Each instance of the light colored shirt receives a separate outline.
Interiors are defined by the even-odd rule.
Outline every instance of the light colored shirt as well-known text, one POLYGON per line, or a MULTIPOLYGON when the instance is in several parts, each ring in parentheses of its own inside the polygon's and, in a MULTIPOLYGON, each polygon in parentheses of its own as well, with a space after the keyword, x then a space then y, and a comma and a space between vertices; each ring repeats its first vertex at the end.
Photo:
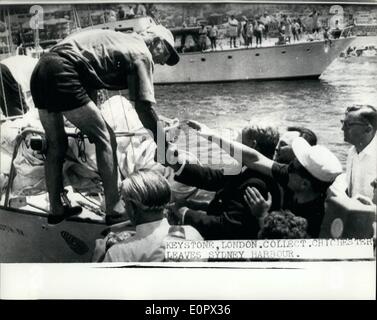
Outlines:
MULTIPOLYGON (((165 217, 164 219, 139 225, 136 226, 136 231, 135 235, 127 239, 123 242, 114 245, 108 250, 104 259, 104 262, 159 262, 164 261, 165 253, 163 243, 169 232, 170 225, 165 217)), ((203 239, 197 230, 190 226, 182 226, 185 231, 186 240, 202 241, 203 239)))
POLYGON ((373 198, 373 188, 370 183, 377 177, 377 135, 371 141, 359 154, 354 146, 350 148, 347 159, 346 172, 346 179, 348 186, 348 192, 350 197, 354 197, 359 194, 367 197, 371 199, 373 198))
POLYGON ((57 52, 70 60, 75 62, 81 72, 86 85, 90 88, 97 89, 120 90, 128 88, 129 92, 130 100, 147 101, 155 103, 153 80, 153 75, 154 65, 152 56, 142 37, 134 33, 128 34, 111 30, 104 30, 93 29, 72 34, 50 49, 51 52, 57 52))

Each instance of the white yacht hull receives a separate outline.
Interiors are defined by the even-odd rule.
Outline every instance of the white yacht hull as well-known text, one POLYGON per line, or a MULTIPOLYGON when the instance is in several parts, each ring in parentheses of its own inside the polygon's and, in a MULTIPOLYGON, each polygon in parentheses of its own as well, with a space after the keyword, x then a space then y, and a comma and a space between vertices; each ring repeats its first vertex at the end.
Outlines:
POLYGON ((167 66, 155 65, 154 82, 158 84, 183 83, 217 82, 232 81, 259 80, 315 77, 319 77, 330 64, 338 57, 341 52, 348 47, 355 38, 341 38, 343 39, 332 40, 330 46, 323 41, 302 42, 294 44, 256 48, 250 48, 234 49, 217 51, 199 52, 180 54, 180 62, 174 66, 167 66))

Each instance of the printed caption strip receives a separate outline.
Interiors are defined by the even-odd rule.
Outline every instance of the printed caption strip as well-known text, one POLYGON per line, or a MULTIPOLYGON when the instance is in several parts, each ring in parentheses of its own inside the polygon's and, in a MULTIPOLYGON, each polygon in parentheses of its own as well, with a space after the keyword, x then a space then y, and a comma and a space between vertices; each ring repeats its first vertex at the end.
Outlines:
POLYGON ((282 240, 226 240, 204 241, 181 241, 169 240, 166 244, 165 256, 166 260, 175 261, 179 261, 206 260, 210 259, 219 260, 269 259, 290 260, 340 260, 363 259, 374 259, 373 239, 284 239, 282 240))

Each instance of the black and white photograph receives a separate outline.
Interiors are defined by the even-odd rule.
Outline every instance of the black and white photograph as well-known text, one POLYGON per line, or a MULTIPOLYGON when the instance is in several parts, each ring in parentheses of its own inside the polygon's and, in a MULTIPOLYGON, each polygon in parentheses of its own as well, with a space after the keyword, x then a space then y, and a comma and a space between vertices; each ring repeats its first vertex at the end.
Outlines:
MULTIPOLYGON (((172 299, 376 299, 377 117, 377 1, 105 1, 17 1, 0 1, 0 299, 113 299, 117 300, 172 299)), ((163 310, 153 304, 146 315, 163 315, 163 310)), ((227 316, 224 305, 218 305, 222 312, 227 316)), ((194 310, 205 315, 209 310, 194 310)))

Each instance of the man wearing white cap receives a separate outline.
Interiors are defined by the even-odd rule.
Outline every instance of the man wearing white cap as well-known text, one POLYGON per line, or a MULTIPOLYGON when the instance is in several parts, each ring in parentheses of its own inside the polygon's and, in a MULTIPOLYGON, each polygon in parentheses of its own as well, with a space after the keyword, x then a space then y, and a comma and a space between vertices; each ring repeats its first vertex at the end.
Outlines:
POLYGON ((110 30, 90 30, 72 34, 51 49, 49 53, 42 56, 34 70, 31 80, 31 91, 35 105, 39 110, 40 119, 46 133, 47 149, 45 166, 46 182, 51 208, 49 223, 58 223, 67 217, 80 212, 81 208, 77 207, 69 208, 63 205, 60 194, 63 189, 62 167, 67 146, 67 139, 63 124, 63 115, 95 144, 98 170, 103 182, 106 206, 106 220, 109 224, 118 221, 121 217, 118 211, 114 209, 119 200, 117 181, 117 167, 115 135, 105 121, 96 105, 96 90, 101 89, 116 90, 129 89, 129 99, 135 101, 135 108, 143 125, 153 133, 155 141, 160 128, 157 115, 152 106, 155 102, 153 83, 153 75, 154 63, 174 65, 180 60, 174 48, 174 39, 170 31, 161 26, 153 26, 141 35, 123 33, 110 30))
MULTIPOLYGON (((223 149, 232 152, 242 152, 242 162, 250 168, 271 176, 282 186, 285 192, 285 197, 283 205, 283 209, 288 209, 298 216, 306 218, 308 222, 308 233, 313 238, 318 237, 322 220, 324 213, 324 203, 327 189, 333 182, 338 175, 342 173, 342 168, 341 164, 335 155, 325 147, 320 145, 311 146, 306 140, 301 137, 297 137, 292 144, 293 152, 296 158, 289 164, 281 164, 269 159, 254 149, 233 141, 227 141, 218 136, 204 125, 192 121, 189 125, 193 128, 199 131, 199 134, 219 144, 223 149)), ((261 202, 265 201, 258 193, 257 197, 261 202)))

